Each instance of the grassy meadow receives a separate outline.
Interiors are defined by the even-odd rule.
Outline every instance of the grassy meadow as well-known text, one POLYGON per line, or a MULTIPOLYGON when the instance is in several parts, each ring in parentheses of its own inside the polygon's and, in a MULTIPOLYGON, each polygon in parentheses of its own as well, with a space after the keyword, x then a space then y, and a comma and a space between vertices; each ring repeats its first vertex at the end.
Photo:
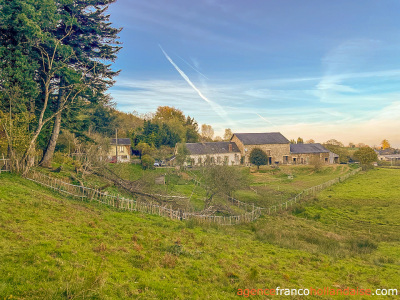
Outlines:
MULTIPOLYGON (((400 191, 400 169, 374 169, 357 175, 320 193, 317 197, 295 207, 292 211, 272 216, 264 216, 254 223, 233 227, 197 226, 191 222, 173 221, 157 216, 117 211, 95 203, 83 202, 57 194, 15 175, 0 174, 0 297, 18 299, 234 299, 239 288, 322 288, 326 286, 340 288, 400 288, 400 191)), ((270 183, 271 190, 288 192, 284 196, 347 171, 340 166, 319 175, 300 168, 292 180, 285 179, 282 174, 250 174, 253 187, 258 188, 268 178, 283 177, 279 184, 270 183)), ((334 298, 345 299, 346 295, 334 298)))

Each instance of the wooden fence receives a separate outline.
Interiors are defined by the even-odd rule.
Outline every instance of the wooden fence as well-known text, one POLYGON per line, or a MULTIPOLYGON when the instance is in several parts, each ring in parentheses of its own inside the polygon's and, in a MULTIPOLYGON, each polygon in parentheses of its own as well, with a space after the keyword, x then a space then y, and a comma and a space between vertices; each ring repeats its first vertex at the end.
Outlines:
POLYGON ((268 207, 269 208, 262 208, 262 210, 265 210, 267 214, 271 214, 280 211, 285 210, 297 203, 301 201, 301 200, 310 196, 316 195, 316 194, 324 189, 329 187, 337 183, 342 182, 361 171, 361 168, 358 168, 344 175, 331 180, 319 185, 315 186, 309 188, 304 190, 291 199, 282 203, 268 207))
POLYGON ((134 211, 166 217, 171 219, 184 220, 192 220, 198 223, 214 223, 220 225, 235 225, 245 223, 254 222, 263 212, 270 214, 287 209, 307 197, 313 195, 326 188, 342 181, 359 172, 361 167, 347 174, 324 183, 304 190, 293 198, 283 203, 266 208, 257 207, 253 204, 249 204, 228 196, 225 197, 233 205, 246 211, 244 214, 233 216, 218 216, 172 209, 172 206, 162 206, 155 203, 125 198, 118 195, 111 195, 101 192, 97 189, 71 184, 35 171, 30 171, 26 176, 27 179, 45 186, 62 193, 79 198, 82 200, 95 201, 121 210, 134 211))
POLYGON ((8 159, 4 159, 4 156, 1 160, 0 158, 0 175, 3 172, 10 172, 10 160, 8 159))
POLYGON ((164 206, 154 203, 125 198, 118 195, 111 195, 101 192, 97 189, 90 188, 82 186, 70 184, 59 179, 51 177, 39 172, 34 171, 30 171, 26 176, 27 179, 62 193, 88 201, 94 201, 123 210, 134 211, 166 217, 171 219, 186 220, 193 220, 199 223, 214 223, 220 225, 233 225, 251 222, 258 218, 261 214, 261 208, 260 208, 244 203, 232 198, 231 201, 237 203, 239 207, 246 205, 248 207, 252 207, 253 209, 241 215, 233 216, 221 216, 209 215, 192 212, 186 212, 182 210, 175 210, 170 206, 164 206))

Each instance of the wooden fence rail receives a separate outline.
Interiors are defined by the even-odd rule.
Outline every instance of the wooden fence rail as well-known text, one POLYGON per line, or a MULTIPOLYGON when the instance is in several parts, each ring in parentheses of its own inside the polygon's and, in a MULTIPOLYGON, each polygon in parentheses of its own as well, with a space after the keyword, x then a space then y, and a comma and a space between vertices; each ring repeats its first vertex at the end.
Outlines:
POLYGON ((51 177, 39 172, 34 171, 30 171, 26 176, 27 179, 62 193, 79 198, 82 200, 94 201, 123 210, 134 211, 166 217, 171 219, 186 220, 193 220, 199 223, 214 223, 220 225, 233 225, 251 222, 257 219, 261 214, 261 208, 253 206, 253 210, 237 216, 222 216, 208 215, 190 212, 186 212, 182 210, 175 210, 171 207, 163 206, 154 203, 125 198, 118 195, 111 195, 98 191, 100 190, 77 185, 70 184, 59 179, 51 177))
POLYGON ((0 175, 3 172, 10 172, 11 163, 9 159, 4 159, 4 156, 1 160, 0 158, 0 175))
POLYGON ((332 185, 345 180, 351 176, 359 172, 361 167, 347 174, 324 183, 304 190, 293 198, 283 203, 266 208, 257 207, 253 204, 249 204, 238 200, 230 196, 226 196, 228 201, 247 212, 243 214, 234 216, 224 216, 208 215, 192 212, 186 212, 182 210, 175 210, 171 207, 163 206, 155 203, 125 198, 118 195, 110 195, 99 191, 101 190, 71 184, 35 171, 30 171, 26 176, 27 179, 45 186, 62 193, 79 198, 82 200, 94 201, 123 210, 134 211, 166 217, 171 219, 184 220, 192 220, 199 223, 214 223, 220 225, 234 225, 252 222, 256 220, 263 212, 270 214, 287 209, 297 203, 301 200, 322 190, 332 185))
POLYGON ((262 208, 262 210, 265 210, 267 214, 271 214, 280 211, 285 210, 290 207, 299 202, 303 199, 317 194, 319 192, 337 183, 342 182, 361 171, 361 168, 358 168, 344 175, 328 181, 322 184, 315 186, 309 188, 304 190, 291 199, 276 205, 271 206, 267 208, 262 208))

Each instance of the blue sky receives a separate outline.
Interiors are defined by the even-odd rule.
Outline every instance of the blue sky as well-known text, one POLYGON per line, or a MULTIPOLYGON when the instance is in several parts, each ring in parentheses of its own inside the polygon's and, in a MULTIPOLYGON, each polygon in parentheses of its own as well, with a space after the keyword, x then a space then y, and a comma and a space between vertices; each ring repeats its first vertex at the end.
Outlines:
POLYGON ((262 132, 281 131, 288 139, 300 136, 306 140, 312 138, 321 143, 333 137, 343 142, 365 143, 378 146, 383 138, 388 138, 392 145, 400 147, 400 31, 400 1, 390 0, 281 1, 237 1, 199 0, 195 1, 129 0, 119 0, 108 9, 114 26, 124 27, 120 35, 123 47, 113 68, 122 70, 110 92, 120 111, 145 113, 155 111, 159 105, 175 106, 201 123, 212 124, 217 135, 222 135, 225 128, 231 128, 233 132, 262 132))

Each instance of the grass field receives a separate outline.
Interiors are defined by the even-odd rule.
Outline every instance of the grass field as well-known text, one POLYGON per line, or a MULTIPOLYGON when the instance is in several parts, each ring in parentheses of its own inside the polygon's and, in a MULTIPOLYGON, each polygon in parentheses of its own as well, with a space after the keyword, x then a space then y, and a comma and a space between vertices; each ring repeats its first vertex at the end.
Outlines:
POLYGON ((400 288, 400 191, 400 170, 378 169, 359 174, 344 183, 335 185, 319 194, 317 198, 297 207, 292 211, 280 215, 263 217, 254 223, 241 226, 217 228, 213 226, 199 227, 189 222, 173 221, 159 217, 118 211, 93 203, 87 203, 63 197, 17 176, 6 174, 0 174, 0 297, 12 297, 21 299, 235 299, 238 288, 309 288, 338 287, 365 288, 400 288))

